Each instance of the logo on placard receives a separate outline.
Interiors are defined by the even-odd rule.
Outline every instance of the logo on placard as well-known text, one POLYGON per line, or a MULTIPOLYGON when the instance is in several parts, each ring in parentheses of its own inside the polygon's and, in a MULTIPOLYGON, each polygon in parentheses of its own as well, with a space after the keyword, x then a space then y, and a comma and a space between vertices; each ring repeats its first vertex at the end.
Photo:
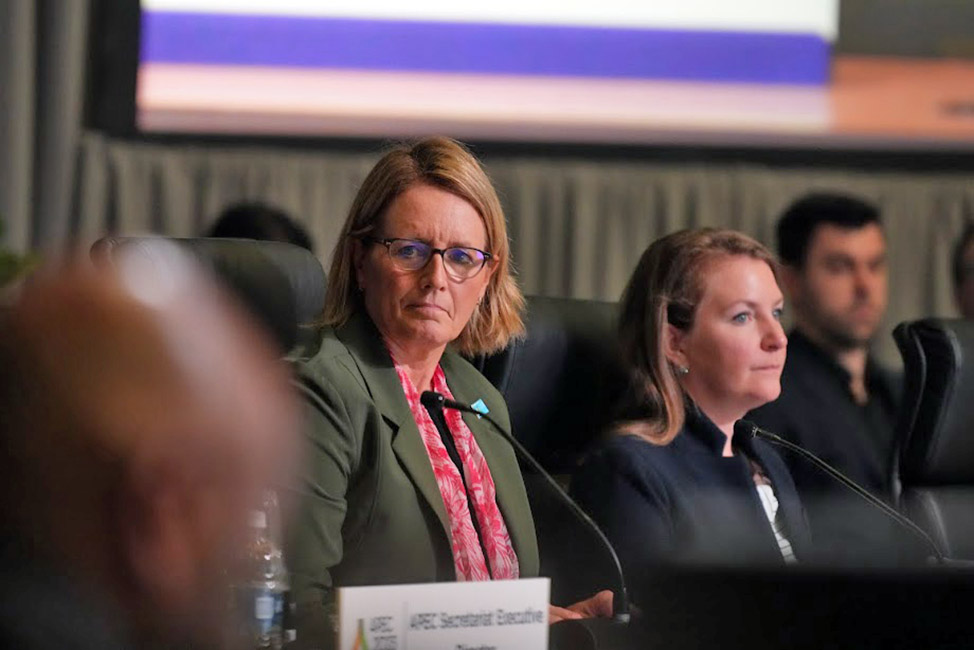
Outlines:
POLYGON ((357 618, 356 634, 350 650, 397 650, 399 646, 399 639, 394 627, 394 617, 386 615, 363 618, 357 618))
POLYGON ((354 643, 351 650, 369 650, 364 628, 364 619, 358 618, 357 632, 354 643))

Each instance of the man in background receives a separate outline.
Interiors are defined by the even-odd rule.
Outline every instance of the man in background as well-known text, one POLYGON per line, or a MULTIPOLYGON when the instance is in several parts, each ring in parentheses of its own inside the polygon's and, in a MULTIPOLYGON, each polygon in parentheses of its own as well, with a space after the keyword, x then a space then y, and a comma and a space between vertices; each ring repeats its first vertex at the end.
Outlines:
POLYGON ((237 580, 248 513, 258 502, 259 493, 289 473, 298 423, 287 376, 267 340, 190 266, 175 268, 165 275, 132 263, 109 273, 78 265, 38 273, 0 324, 0 648, 225 647, 231 638, 229 587, 237 580))
POLYGON ((313 241, 307 231, 297 222, 281 209, 259 202, 243 202, 229 205, 208 229, 205 236, 216 238, 236 238, 283 242, 293 244, 314 253, 313 241))
MULTIPOLYGON (((755 423, 808 449, 878 496, 890 498, 890 467, 899 391, 891 375, 869 353, 880 325, 888 299, 886 240, 877 208, 852 196, 822 193, 805 196, 786 209, 777 226, 777 243, 782 266, 781 279, 794 318, 779 399, 748 415, 755 423)), ((898 557, 893 538, 902 533, 892 530, 887 521, 806 460, 786 452, 785 456, 804 502, 813 534, 824 560, 832 562, 890 561, 898 557)))

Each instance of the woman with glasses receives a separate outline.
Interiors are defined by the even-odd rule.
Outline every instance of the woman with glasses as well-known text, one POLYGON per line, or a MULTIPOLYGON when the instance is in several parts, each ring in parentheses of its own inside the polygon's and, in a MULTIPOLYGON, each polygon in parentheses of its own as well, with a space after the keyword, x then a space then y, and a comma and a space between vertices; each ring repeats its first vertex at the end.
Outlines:
MULTIPOLYGON (((309 433, 307 480, 286 554, 298 609, 299 641, 326 645, 332 638, 329 616, 336 586, 501 579, 536 576, 539 569, 537 541, 525 490, 512 447, 484 420, 450 410, 428 411, 419 398, 427 390, 478 407, 509 428, 509 418, 502 396, 460 355, 496 352, 522 330, 523 298, 512 276, 504 215, 493 187, 476 159, 456 141, 432 138, 390 150, 370 172, 354 201, 334 253, 318 351, 299 367, 301 389, 308 405, 309 433)), ((606 593, 569 611, 553 607, 552 618, 612 609, 606 593)))

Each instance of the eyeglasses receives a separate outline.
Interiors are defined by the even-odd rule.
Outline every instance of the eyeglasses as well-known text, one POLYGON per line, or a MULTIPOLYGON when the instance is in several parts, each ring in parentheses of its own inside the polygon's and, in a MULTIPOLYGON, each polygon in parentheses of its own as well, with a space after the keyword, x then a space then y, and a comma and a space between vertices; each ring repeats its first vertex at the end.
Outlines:
POLYGON ((469 247, 453 247, 438 249, 423 241, 398 238, 381 239, 367 236, 363 240, 385 246, 395 267, 404 271, 418 271, 426 266, 434 254, 438 254, 442 257, 448 276, 455 281, 461 282, 476 276, 492 257, 492 253, 469 247))

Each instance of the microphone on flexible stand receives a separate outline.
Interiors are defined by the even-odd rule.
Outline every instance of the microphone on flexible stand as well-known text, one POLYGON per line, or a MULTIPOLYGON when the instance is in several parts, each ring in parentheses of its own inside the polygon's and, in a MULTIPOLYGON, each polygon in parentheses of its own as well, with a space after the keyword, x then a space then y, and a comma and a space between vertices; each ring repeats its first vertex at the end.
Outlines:
POLYGON ((616 572, 617 588, 613 590, 613 619, 620 623, 628 623, 630 619, 630 609, 624 577, 619 559, 612 545, 598 526, 591 518, 562 488, 556 481, 512 434, 498 424, 493 418, 469 405, 449 399, 436 391, 424 391, 419 398, 426 409, 441 411, 445 408, 473 414, 484 419, 511 444, 519 458, 541 477, 547 485, 580 523, 594 534, 600 541, 611 558, 616 572))
POLYGON ((752 422, 741 419, 734 424, 734 438, 751 440, 756 437, 789 450, 800 455, 871 505, 908 530, 928 546, 932 553, 934 562, 939 565, 960 564, 970 564, 946 558, 939 546, 922 528, 835 468, 811 452, 771 432, 762 429, 752 422))

